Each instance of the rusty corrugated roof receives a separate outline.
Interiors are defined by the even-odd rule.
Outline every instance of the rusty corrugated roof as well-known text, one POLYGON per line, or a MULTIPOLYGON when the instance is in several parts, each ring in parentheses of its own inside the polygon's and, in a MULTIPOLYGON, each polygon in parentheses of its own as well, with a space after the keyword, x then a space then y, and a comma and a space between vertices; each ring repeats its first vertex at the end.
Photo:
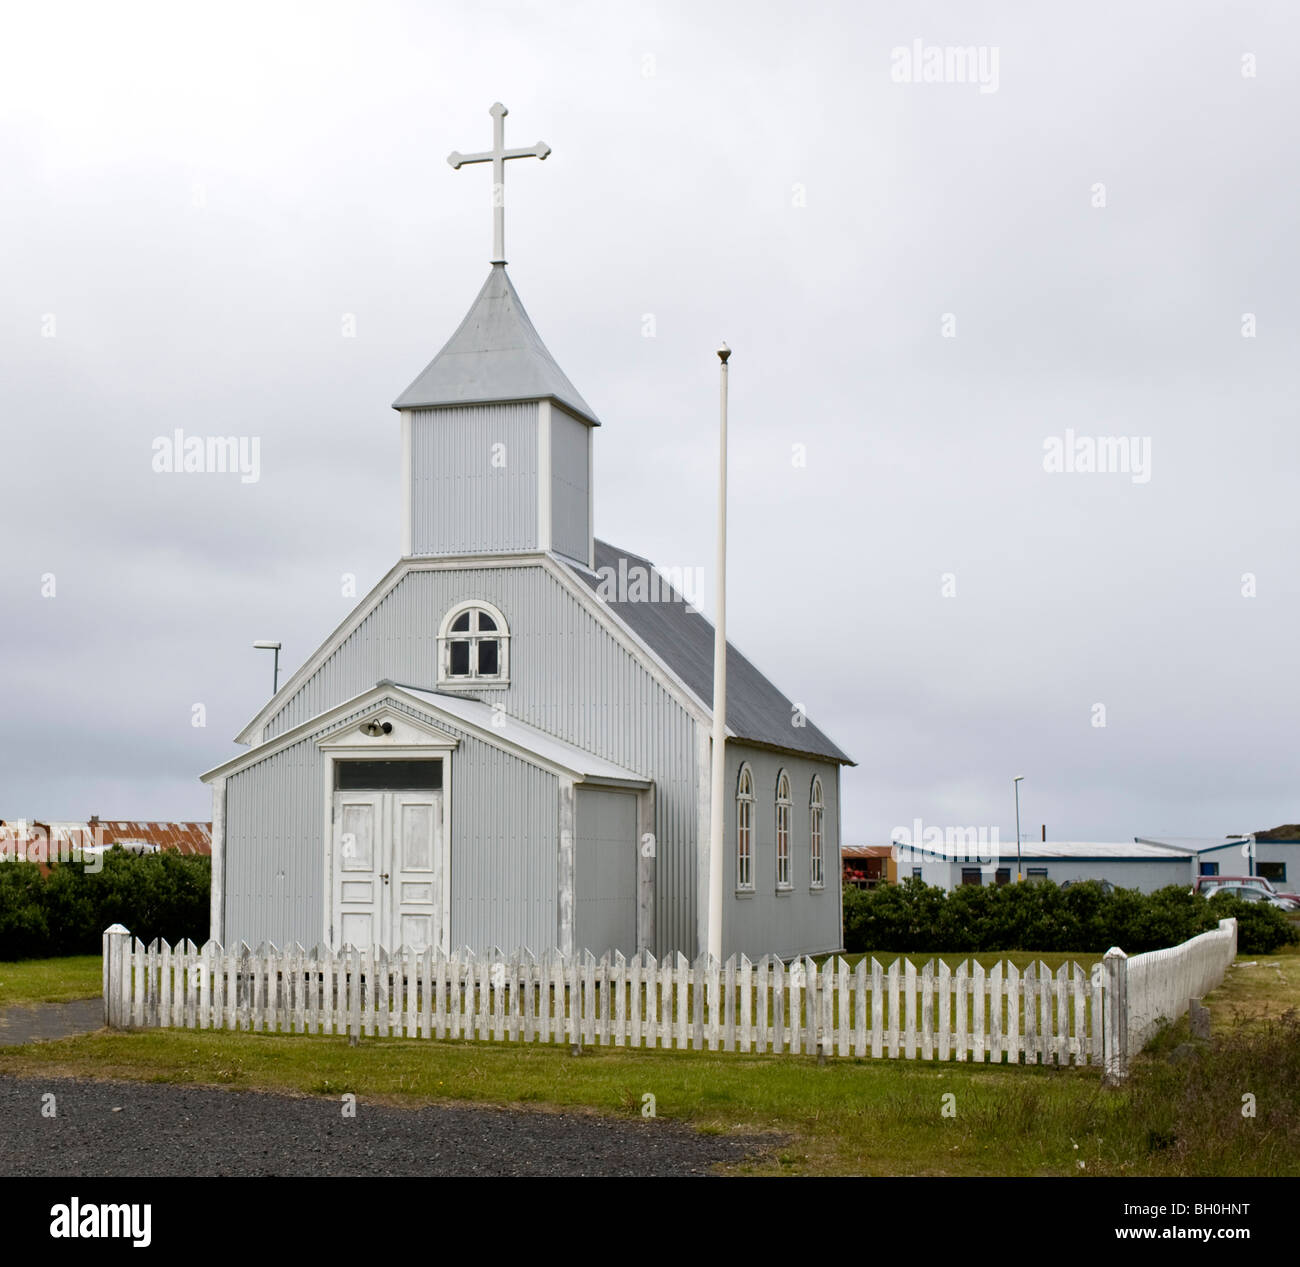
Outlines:
POLYGON ((103 840, 106 845, 121 840, 142 841, 185 854, 211 856, 211 822, 185 822, 122 820, 100 820, 98 825, 103 831, 103 840))
MULTIPOLYGON (((211 856, 211 822, 199 822, 123 820, 99 820, 77 822, 47 822, 27 820, 28 839, 32 828, 43 830, 51 839, 64 839, 85 845, 94 843, 96 826, 102 830, 102 841, 107 846, 119 841, 141 841, 188 855, 211 856)), ((11 831, 16 821, 10 820, 11 831)))
POLYGON ((842 846, 841 855, 846 858, 887 858, 891 856, 893 847, 889 845, 860 845, 856 846, 842 846))

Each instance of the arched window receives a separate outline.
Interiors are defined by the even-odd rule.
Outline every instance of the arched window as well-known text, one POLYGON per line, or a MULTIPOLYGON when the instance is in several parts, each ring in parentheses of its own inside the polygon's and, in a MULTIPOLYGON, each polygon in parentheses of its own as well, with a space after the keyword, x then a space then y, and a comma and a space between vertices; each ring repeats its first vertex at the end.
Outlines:
POLYGON ((823 833, 824 805, 822 785, 820 777, 814 777, 812 784, 810 798, 810 884, 812 888, 823 888, 825 883, 823 852, 823 833))
POLYGON ((741 768, 738 779, 736 824, 737 828, 736 853, 736 888, 743 890, 752 890, 754 886, 753 856, 754 852, 753 839, 753 778, 749 767, 746 763, 741 768))
POLYGON ((445 615, 439 634, 439 685, 507 685, 509 678, 509 631, 503 615, 493 605, 480 601, 472 601, 455 606, 445 615))
POLYGON ((782 770, 778 776, 776 787, 776 884, 778 889, 791 889, 790 834, 790 823, 791 807, 790 786, 787 774, 782 770))

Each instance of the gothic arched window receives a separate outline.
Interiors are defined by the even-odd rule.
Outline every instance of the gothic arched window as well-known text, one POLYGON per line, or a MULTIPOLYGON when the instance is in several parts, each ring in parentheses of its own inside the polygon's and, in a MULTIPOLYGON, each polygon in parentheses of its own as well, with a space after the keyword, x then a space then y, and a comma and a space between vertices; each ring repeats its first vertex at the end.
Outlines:
POLYGON ((823 842, 824 803, 822 785, 820 777, 814 777, 810 795, 810 886, 815 889, 824 887, 825 882, 823 842))
POLYGON ((492 605, 482 601, 471 601, 456 606, 444 617, 438 639, 438 684, 507 685, 509 678, 509 631, 503 615, 492 605))
POLYGON ((736 888, 742 890, 752 890, 754 886, 753 804, 754 800, 753 780, 749 765, 741 766, 737 788, 737 809, 736 820, 737 828, 736 851, 736 888))
POLYGON ((790 836, 791 806, 790 786, 787 774, 783 769, 778 776, 776 788, 776 884, 778 889, 791 889, 791 859, 790 836))

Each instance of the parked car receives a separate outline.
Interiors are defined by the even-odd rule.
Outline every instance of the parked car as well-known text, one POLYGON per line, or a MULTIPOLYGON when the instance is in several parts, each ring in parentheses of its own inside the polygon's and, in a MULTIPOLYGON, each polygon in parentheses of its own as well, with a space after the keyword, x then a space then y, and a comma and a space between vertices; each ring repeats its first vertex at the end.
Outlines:
POLYGON ((1221 893, 1228 893, 1248 902, 1263 902, 1288 912, 1297 909, 1297 903, 1290 899, 1271 894, 1257 885, 1225 881, 1219 884, 1202 886, 1201 891, 1209 898, 1221 893))
POLYGON ((1225 884, 1254 886, 1260 888, 1270 896, 1294 903, 1300 908, 1300 895, 1287 891, 1280 891, 1267 879, 1261 876, 1236 876, 1200 875, 1195 878, 1192 891, 1207 893, 1211 890, 1225 884))

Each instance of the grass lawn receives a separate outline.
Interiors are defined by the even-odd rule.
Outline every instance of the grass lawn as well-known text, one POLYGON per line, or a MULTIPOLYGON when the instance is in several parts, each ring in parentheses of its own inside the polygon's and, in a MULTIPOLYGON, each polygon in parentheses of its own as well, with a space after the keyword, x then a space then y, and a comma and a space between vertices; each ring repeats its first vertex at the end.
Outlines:
MULTIPOLYGON (((170 1030, 98 1034, 0 1051, 0 1073, 181 1082, 332 1097, 351 1091, 362 1099, 399 1104, 453 1103, 596 1112, 639 1119, 646 1094, 654 1095, 657 1116, 685 1121, 706 1132, 771 1133, 774 1145, 766 1156, 731 1171, 758 1174, 1089 1175, 1300 1173, 1300 1025, 1271 1019, 1300 1004, 1300 952, 1242 958, 1209 1000, 1213 1029, 1226 1046, 1191 1064, 1170 1064, 1165 1054, 1186 1035, 1185 1022, 1162 1035, 1123 1089, 1103 1089, 1097 1070, 885 1060, 832 1060, 822 1068, 810 1057, 589 1048, 576 1058, 564 1048, 469 1042, 364 1038, 356 1049, 339 1037, 170 1030), (1260 1115, 1247 1121, 1239 1113, 1242 1086, 1259 1090, 1260 1115)), ((97 992, 98 959, 64 960, 67 992, 97 992)), ((0 965, 0 982, 11 981, 10 965, 0 965)))
POLYGON ((27 960, 15 962, 0 962, 0 1007, 47 1002, 63 1002, 98 996, 102 993, 102 956, 96 955, 27 960))

